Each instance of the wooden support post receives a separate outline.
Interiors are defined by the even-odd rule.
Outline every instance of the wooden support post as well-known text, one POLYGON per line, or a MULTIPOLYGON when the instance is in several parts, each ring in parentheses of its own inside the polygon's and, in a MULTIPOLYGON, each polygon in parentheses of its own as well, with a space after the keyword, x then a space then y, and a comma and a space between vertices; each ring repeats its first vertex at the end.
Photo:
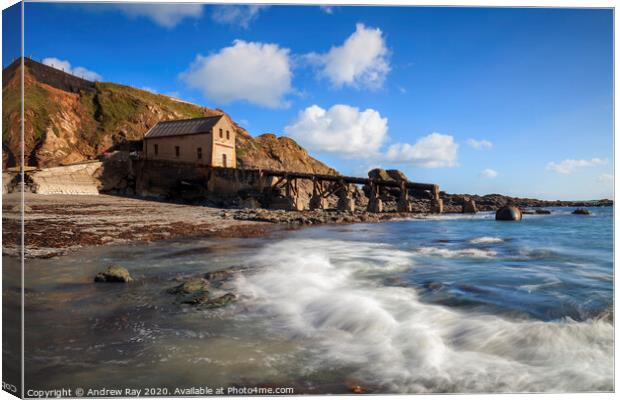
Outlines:
POLYGON ((443 199, 432 199, 431 202, 431 213, 439 213, 439 214, 443 213, 444 209, 443 199))
POLYGON ((477 209, 475 201, 472 199, 467 197, 463 199, 462 208, 462 213, 470 213, 474 214, 477 213, 477 209))
POLYGON ((432 194, 433 198, 437 200, 440 199, 439 186, 437 185, 433 185, 432 194))
POLYGON ((342 179, 340 182, 340 186, 338 194, 339 198, 338 203, 338 211, 344 211, 355 212, 355 203, 352 197, 347 184, 342 179))
POLYGON ((290 178, 287 174, 285 178, 286 179, 285 184, 285 197, 288 204, 287 208, 292 211, 302 211, 304 207, 300 200, 299 196, 299 192, 296 178, 290 178))
POLYGON ((380 199, 379 192, 379 185, 371 180, 370 185, 370 189, 371 191, 368 204, 367 210, 368 212, 379 213, 383 212, 384 209, 382 200, 380 199))
POLYGON ((444 206, 443 201, 440 197, 439 185, 434 185, 433 188, 432 193, 431 208, 431 212, 434 213, 443 213, 444 209, 444 206))
POLYGON ((411 212, 412 208, 411 204, 408 199, 408 193, 407 182, 405 181, 401 181, 400 186, 400 194, 397 206, 397 210, 400 212, 411 212))
POLYGON ((284 177, 285 181, 285 194, 287 198, 290 198, 291 196, 292 187, 291 186, 291 180, 286 176, 284 177))
POLYGON ((263 172, 259 169, 257 173, 257 190, 262 193, 266 186, 267 186, 266 182, 266 178, 263 172))
POLYGON ((310 202, 309 206, 310 210, 327 209, 327 199, 323 195, 323 182, 319 180, 315 177, 313 177, 313 193, 310 202))
POLYGON ((293 192, 292 201, 292 209, 296 211, 302 211, 304 210, 304 206, 299 195, 299 191, 298 180, 299 179, 295 178, 292 183, 293 192))

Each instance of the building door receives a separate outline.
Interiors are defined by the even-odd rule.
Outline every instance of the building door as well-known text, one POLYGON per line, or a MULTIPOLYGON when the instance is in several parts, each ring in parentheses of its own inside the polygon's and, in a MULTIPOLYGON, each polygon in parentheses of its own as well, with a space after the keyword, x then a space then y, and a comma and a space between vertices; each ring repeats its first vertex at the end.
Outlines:
POLYGON ((227 156, 226 154, 222 154, 222 166, 226 168, 227 166, 227 156))

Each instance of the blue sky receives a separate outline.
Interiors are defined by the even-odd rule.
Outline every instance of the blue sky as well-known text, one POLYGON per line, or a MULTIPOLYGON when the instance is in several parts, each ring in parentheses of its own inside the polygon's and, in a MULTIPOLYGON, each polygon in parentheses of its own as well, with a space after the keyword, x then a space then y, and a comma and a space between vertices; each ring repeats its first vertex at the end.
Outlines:
MULTIPOLYGON (((554 9, 273 6, 269 7, 180 5, 56 4, 26 3, 26 55, 90 78, 122 83, 167 94, 210 107, 221 107, 254 135, 269 132, 291 136, 321 160, 346 174, 361 175, 373 166, 402 169, 411 180, 436 183, 451 193, 496 193, 552 199, 584 199, 612 197, 613 175, 613 17, 610 9, 554 9)), ((4 65, 11 61, 10 48, 4 50, 4 65)))

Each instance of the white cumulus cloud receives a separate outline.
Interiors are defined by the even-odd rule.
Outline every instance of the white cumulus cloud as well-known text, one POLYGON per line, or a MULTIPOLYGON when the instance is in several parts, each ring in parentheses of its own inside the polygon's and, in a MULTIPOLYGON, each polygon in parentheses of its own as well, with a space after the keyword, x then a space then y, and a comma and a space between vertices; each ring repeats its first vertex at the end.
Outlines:
POLYGON ((458 145, 454 140, 453 136, 434 132, 421 138, 413 145, 406 143, 398 143, 390 146, 386 153, 386 157, 389 161, 401 163, 410 163, 425 168, 432 168, 453 167, 457 166, 458 152, 458 145))
POLYGON ((381 87, 390 69, 388 58, 388 51, 382 31, 377 28, 368 28, 358 22, 355 32, 340 46, 332 47, 328 52, 323 54, 311 53, 306 55, 306 59, 320 67, 319 75, 326 78, 336 87, 349 86, 359 88, 368 88, 372 89, 381 87))
POLYGON ((488 168, 481 171, 480 176, 484 178, 494 178, 498 176, 498 172, 492 169, 488 168))
POLYGON ((163 3, 155 4, 144 3, 140 4, 121 4, 115 6, 125 14, 131 17, 144 17, 149 19, 161 26, 167 28, 172 28, 179 24, 184 18, 192 18, 196 19, 201 17, 203 12, 203 5, 199 4, 167 4, 163 3))
POLYGON ((491 141, 485 140, 467 139, 467 144, 471 147, 477 150, 488 149, 492 148, 493 145, 491 141))
POLYGON ((62 70, 66 72, 84 79, 92 81, 98 81, 102 80, 102 76, 97 73, 80 66, 76 67, 72 67, 69 61, 65 60, 61 60, 57 58, 53 57, 47 57, 42 60, 42 63, 57 69, 62 70))
POLYGON ((259 15, 260 11, 268 7, 265 5, 242 5, 238 6, 234 5, 221 5, 214 7, 212 12, 211 17, 214 22, 236 26, 239 26, 245 29, 249 27, 250 23, 256 19, 259 15))
POLYGON ((597 158, 593 158, 589 160, 581 159, 566 159, 558 163, 554 162, 548 162, 546 169, 552 171, 563 174, 568 174, 572 173, 576 169, 586 167, 592 167, 606 164, 608 160, 597 158))
POLYGON ((274 108, 287 106, 284 96, 292 90, 291 84, 292 74, 288 49, 281 48, 276 44, 270 44, 237 40, 232 45, 222 49, 218 52, 207 56, 198 55, 187 71, 181 74, 181 79, 186 82, 189 87, 200 90, 206 97, 220 103, 229 103, 234 101, 243 100, 259 105, 274 108))
POLYGON ((357 156, 362 157, 369 157, 377 155, 387 136, 387 118, 383 118, 378 111, 371 109, 362 110, 348 105, 338 104, 326 110, 316 105, 311 106, 301 111, 293 122, 285 127, 285 132, 310 150, 337 153, 347 157, 357 156))

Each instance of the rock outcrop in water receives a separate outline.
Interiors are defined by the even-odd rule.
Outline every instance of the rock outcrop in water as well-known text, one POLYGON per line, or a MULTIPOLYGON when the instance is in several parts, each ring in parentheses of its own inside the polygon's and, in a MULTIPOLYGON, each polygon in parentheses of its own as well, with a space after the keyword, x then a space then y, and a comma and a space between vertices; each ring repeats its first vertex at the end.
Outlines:
POLYGON ((572 214, 581 215, 590 215, 591 213, 588 209, 582 208, 578 208, 572 212, 572 214))
POLYGON ((477 194, 452 194, 441 191, 441 197, 444 202, 444 208, 446 212, 461 212, 465 199, 470 199, 475 202, 478 211, 495 211, 506 205, 513 205, 522 209, 530 208, 553 207, 592 207, 613 206, 613 200, 606 199, 587 201, 541 200, 539 199, 512 197, 499 194, 475 195, 477 194))
POLYGON ((126 268, 118 265, 114 265, 109 267, 106 271, 101 272, 96 275, 94 279, 95 282, 104 283, 126 283, 133 282, 133 279, 126 268))
POLYGON ((505 206, 499 209, 498 209, 495 216, 496 220, 509 221, 520 221, 522 218, 522 212, 518 207, 514 206, 505 206))
POLYGON ((191 277, 184 280, 179 284, 167 290, 168 293, 176 296, 178 303, 193 305, 204 309, 221 308, 235 301, 237 297, 234 293, 227 291, 232 288, 226 284, 234 275, 232 271, 228 270, 221 270, 219 271, 209 272, 201 277, 191 277))

